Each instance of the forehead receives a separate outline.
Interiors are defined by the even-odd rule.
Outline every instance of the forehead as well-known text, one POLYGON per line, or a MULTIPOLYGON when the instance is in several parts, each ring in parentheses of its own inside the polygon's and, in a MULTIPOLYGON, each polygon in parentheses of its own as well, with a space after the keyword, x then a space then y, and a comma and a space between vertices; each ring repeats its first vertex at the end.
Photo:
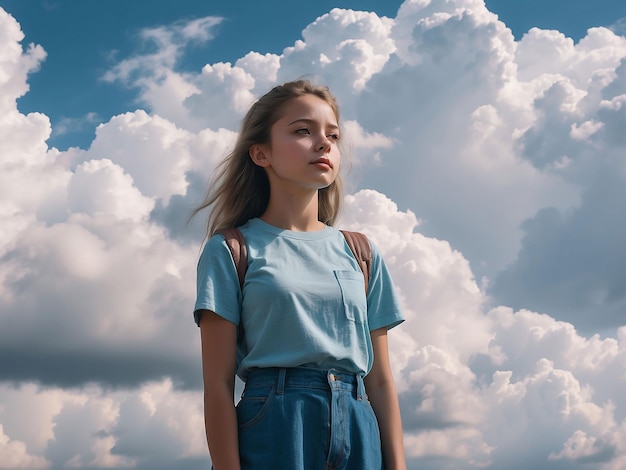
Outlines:
POLYGON ((279 121, 293 121, 298 119, 317 120, 322 121, 326 123, 337 124, 337 119, 333 108, 324 100, 312 94, 306 94, 292 99, 284 105, 281 111, 279 121))

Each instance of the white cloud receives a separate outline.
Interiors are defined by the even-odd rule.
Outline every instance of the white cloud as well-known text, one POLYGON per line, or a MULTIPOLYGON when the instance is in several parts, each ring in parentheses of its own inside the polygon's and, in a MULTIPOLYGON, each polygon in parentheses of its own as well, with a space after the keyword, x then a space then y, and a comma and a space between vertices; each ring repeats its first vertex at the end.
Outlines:
POLYGON ((133 113, 128 113, 113 117, 109 123, 97 127, 97 135, 86 156, 100 159, 107 158, 121 166, 126 172, 130 174, 141 193, 149 197, 158 197, 166 200, 174 194, 184 194, 187 186, 185 171, 189 168, 191 157, 188 150, 189 132, 175 127, 171 122, 156 116, 150 116, 140 110, 133 113))
POLYGON ((242 68, 226 63, 218 63, 213 65, 207 65, 203 67, 201 75, 197 81, 198 92, 188 97, 184 103, 186 107, 198 122, 202 124, 202 128, 207 127, 224 127, 235 130, 242 116, 253 102, 255 98, 251 92, 255 85, 255 79, 242 68))
POLYGON ((18 22, 4 10, 0 9, 0 41, 4 46, 0 55, 0 108, 2 112, 2 116, 6 119, 5 113, 10 110, 16 111, 16 99, 24 95, 28 91, 27 74, 37 70, 46 56, 44 49, 40 46, 31 43, 25 52, 20 44, 24 37, 18 22))
MULTIPOLYGON (((6 221, 7 230, 4 223, 2 232, 8 230, 6 242, 12 238, 11 227, 15 222, 15 218, 23 216, 23 212, 32 213, 67 179, 57 167, 52 156, 46 158, 47 146, 44 142, 51 134, 50 120, 46 116, 39 113, 21 114, 17 108, 17 99, 28 92, 27 75, 38 69, 46 54, 42 47, 32 44, 24 51, 20 43, 24 36, 14 18, 0 8, 0 42, 3 46, 0 53, 0 217, 6 221), (22 190, 24 186, 29 187, 29 191, 22 190)), ((3 232, 0 239, 6 238, 3 232)))
POLYGON ((197 392, 186 392, 174 391, 171 382, 167 381, 162 383, 147 385, 138 393, 127 396, 120 404, 120 417, 113 431, 117 441, 116 450, 119 454, 152 459, 178 457, 206 456, 206 444, 203 429, 204 423, 201 394, 197 392))
POLYGON ((28 454, 26 447, 22 442, 10 439, 7 435, 4 434, 2 425, 0 423, 0 469, 26 469, 30 470, 45 469, 49 468, 48 464, 45 459, 36 456, 32 456, 28 454))
POLYGON ((163 73, 171 72, 179 59, 185 47, 194 42, 204 43, 213 38, 215 27, 222 22, 223 18, 207 16, 186 22, 180 21, 170 25, 144 29, 139 32, 138 36, 148 48, 155 46, 156 51, 137 55, 119 62, 112 70, 105 74, 104 79, 109 81, 120 80, 130 85, 142 84, 144 79, 148 81, 161 79, 163 73))
POLYGON ((624 119, 621 104, 626 89, 623 85, 625 75, 626 39, 604 29, 590 29, 588 36, 575 45, 555 32, 532 31, 520 41, 517 54, 520 65, 520 75, 536 86, 535 99, 531 104, 533 119, 520 135, 519 143, 522 155, 535 166, 560 173, 564 179, 579 187, 581 199, 566 210, 551 208, 539 211, 523 225, 524 236, 517 260, 495 279, 494 292, 499 301, 519 308, 523 306, 544 311, 574 322, 586 331, 596 331, 619 326, 622 322, 624 295, 617 266, 622 264, 625 254, 618 240, 623 237, 624 227, 620 222, 624 197, 623 136, 624 119), (545 49, 559 52, 561 58, 538 54, 545 49), (542 286, 542 279, 550 279, 550 288, 542 286), (592 311, 596 312, 593 318, 588 313, 592 311), (536 54, 540 62, 532 59, 536 54))
POLYGON ((7 469, 90 468, 143 468, 150 465, 172 465, 176 459, 193 459, 199 465, 208 461, 203 426, 201 393, 197 392, 176 391, 169 379, 160 382, 148 383, 135 390, 108 391, 92 386, 71 390, 55 388, 42 390, 31 384, 23 384, 18 388, 0 386, 3 407, 0 407, 0 429, 4 428, 6 434, 0 434, 0 468, 7 469))
POLYGON ((250 76, 254 77, 255 83, 254 92, 255 96, 260 96, 275 85, 277 81, 277 73, 280 67, 280 56, 268 53, 264 55, 252 51, 236 61, 235 66, 245 71, 250 76))
POLYGON ((323 77, 323 81, 338 95, 349 95, 363 88, 371 76, 379 72, 395 49, 394 44, 389 35, 393 22, 387 17, 378 17, 375 13, 339 9, 335 8, 312 23, 301 33, 305 41, 299 40, 292 46, 285 49, 281 57, 281 66, 278 72, 278 81, 288 81, 313 74, 317 77, 323 77))
POLYGON ((133 185, 133 180, 123 172, 123 168, 114 164, 108 159, 90 160, 78 166, 68 186, 68 208, 71 212, 98 215, 109 214, 118 219, 128 219, 139 220, 147 217, 154 204, 152 200, 143 196, 133 185))
POLYGON ((298 41, 279 55, 250 53, 232 63, 208 64, 198 72, 177 70, 185 45, 209 40, 220 20, 212 18, 146 30, 140 35, 157 49, 122 60, 106 77, 138 89, 139 101, 149 109, 121 114, 100 125, 91 147, 60 152, 45 145, 52 129, 46 115, 18 113, 16 99, 28 90, 27 77, 46 56, 41 46, 22 49, 19 24, 0 9, 0 370, 15 386, 0 383, 0 461, 8 468, 106 467, 111 468, 170 468, 208 464, 202 428, 198 335, 191 318, 195 265, 202 233, 199 226, 185 227, 186 215, 203 196, 210 173, 234 142, 236 123, 252 100, 277 81, 313 72, 337 94, 359 167, 363 189, 347 197, 342 226, 366 232, 383 253, 394 277, 408 321, 391 335, 391 356, 400 394, 410 468, 550 468, 623 470, 626 460, 626 438, 624 290, 624 144, 626 80, 626 40, 607 29, 594 28, 577 44, 557 32, 533 29, 518 42, 480 0, 422 0, 403 4, 396 18, 380 18, 376 14, 335 9, 307 27, 298 41), (600 323, 613 329, 593 336, 600 323))
POLYGON ((120 61, 102 77, 106 81, 118 81, 129 87, 139 89, 139 102, 150 107, 156 113, 169 118, 176 122, 181 122, 190 125, 193 121, 188 120, 187 111, 182 104, 185 98, 199 91, 187 74, 174 71, 186 47, 194 43, 205 43, 214 37, 216 27, 222 22, 223 18, 209 16, 185 22, 177 22, 170 25, 144 29, 138 32, 147 50, 120 61))
POLYGON ((380 73, 374 75, 363 93, 357 97, 357 119, 368 131, 383 133, 398 142, 391 150, 380 152, 380 160, 385 164, 365 174, 363 184, 383 191, 402 206, 413 208, 422 217, 424 233, 448 240, 470 259, 476 274, 492 276, 502 264, 514 259, 521 234, 518 224, 546 203, 560 207, 571 205, 577 194, 576 189, 555 175, 541 173, 518 157, 514 136, 520 127, 527 126, 526 100, 519 104, 519 87, 515 79, 515 43, 511 32, 480 4, 460 2, 406 2, 400 9, 391 33, 398 47, 397 56, 392 56, 380 73), (390 187, 387 181, 403 181, 390 187))
MULTIPOLYGON (((530 465, 529 454, 540 465, 551 468, 546 459, 552 460, 556 458, 568 460, 567 468, 581 468, 586 461, 560 451, 571 445, 571 437, 582 433, 601 442, 610 435, 619 436, 623 442, 623 422, 626 410, 617 390, 624 387, 623 361, 625 352, 623 340, 580 337, 570 324, 556 321, 548 316, 526 311, 515 312, 505 308, 497 308, 488 313, 493 320, 494 336, 490 345, 493 362, 487 368, 481 360, 475 360, 473 367, 491 382, 483 391, 486 401, 490 404, 488 437, 506 443, 513 454, 502 458, 514 460, 522 458, 530 465), (504 427, 508 430, 506 435, 494 435, 504 427)), ((596 463, 598 468, 617 469, 624 456, 623 445, 612 445, 609 449, 608 445, 595 451, 595 460, 589 459, 588 463, 596 463)))

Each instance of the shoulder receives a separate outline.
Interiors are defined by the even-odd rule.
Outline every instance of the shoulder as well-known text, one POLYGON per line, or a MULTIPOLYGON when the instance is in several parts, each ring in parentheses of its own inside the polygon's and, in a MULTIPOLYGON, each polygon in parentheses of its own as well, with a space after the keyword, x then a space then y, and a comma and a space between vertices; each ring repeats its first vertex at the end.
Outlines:
POLYGON ((226 241, 223 235, 219 233, 215 233, 207 240, 204 246, 204 251, 209 251, 220 250, 226 247, 226 241))
POLYGON ((200 264, 215 260, 224 258, 227 253, 230 257, 229 250, 225 238, 220 234, 216 233, 206 240, 202 248, 199 260, 200 264))
POLYGON ((257 219, 251 219, 244 224, 236 228, 243 234, 245 240, 267 236, 271 236, 271 233, 267 233, 267 228, 257 219))

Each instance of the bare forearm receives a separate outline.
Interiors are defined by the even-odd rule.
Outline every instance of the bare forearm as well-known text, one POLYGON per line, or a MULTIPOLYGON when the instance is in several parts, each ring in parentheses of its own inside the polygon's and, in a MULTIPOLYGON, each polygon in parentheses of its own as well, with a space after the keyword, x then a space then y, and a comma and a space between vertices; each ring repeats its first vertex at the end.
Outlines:
POLYGON ((206 436, 213 466, 215 470, 240 470, 238 447, 237 420, 233 399, 233 392, 231 388, 225 385, 205 389, 204 400, 206 436))
POLYGON ((385 470, 406 470, 406 461, 404 451, 403 436, 401 418, 398 399, 393 380, 390 380, 368 387, 367 392, 379 424, 385 470))

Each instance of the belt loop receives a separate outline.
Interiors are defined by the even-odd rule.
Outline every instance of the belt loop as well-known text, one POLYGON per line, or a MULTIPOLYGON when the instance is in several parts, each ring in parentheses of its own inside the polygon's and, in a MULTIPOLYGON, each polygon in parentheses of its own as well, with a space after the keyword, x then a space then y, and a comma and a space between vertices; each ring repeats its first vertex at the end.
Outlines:
POLYGON ((357 400, 362 401, 364 398, 367 399, 363 377, 360 373, 356 375, 357 379, 357 400))
POLYGON ((285 381, 286 373, 286 368, 280 368, 279 370, 277 386, 277 394, 281 395, 284 394, 285 381))

